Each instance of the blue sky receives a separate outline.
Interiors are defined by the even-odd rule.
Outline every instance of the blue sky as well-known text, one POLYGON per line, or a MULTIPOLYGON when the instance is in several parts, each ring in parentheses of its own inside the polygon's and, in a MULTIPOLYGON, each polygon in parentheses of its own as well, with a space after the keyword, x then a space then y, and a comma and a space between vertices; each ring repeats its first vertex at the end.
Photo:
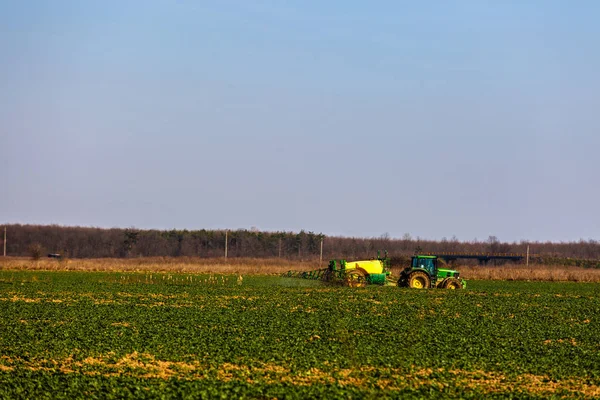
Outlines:
POLYGON ((600 239, 599 197, 600 99, 600 3, 593 1, 455 1, 451 2, 255 1, 0 1, 0 168, 2 172, 0 222, 148 228, 306 230, 348 236, 410 235, 433 239, 456 235, 460 240, 485 239, 492 234, 505 241, 600 239))

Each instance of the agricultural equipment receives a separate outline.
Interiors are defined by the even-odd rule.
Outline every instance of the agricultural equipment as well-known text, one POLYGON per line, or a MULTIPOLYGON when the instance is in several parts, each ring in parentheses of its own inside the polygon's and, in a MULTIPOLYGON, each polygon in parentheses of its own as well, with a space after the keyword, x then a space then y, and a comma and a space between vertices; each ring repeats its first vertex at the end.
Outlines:
POLYGON ((324 281, 341 281, 344 285, 352 287, 360 287, 369 284, 385 285, 387 281, 387 277, 391 274, 390 269, 391 260, 384 251, 384 257, 380 257, 379 251, 376 259, 371 260, 355 261, 349 262, 343 259, 330 261, 327 270, 324 275, 324 281))
POLYGON ((402 271, 397 282, 391 281, 390 276, 391 261, 386 251, 381 258, 379 251, 376 259, 349 262, 343 259, 330 260, 327 268, 310 271, 301 272, 289 271, 282 276, 318 280, 341 284, 352 287, 361 287, 368 284, 391 285, 421 289, 426 288, 436 288, 459 289, 466 287, 466 281, 460 278, 458 271, 438 267, 438 256, 432 255, 416 255, 411 258, 411 265, 402 271))
POLYGON ((408 287, 420 289, 425 288, 436 288, 459 289, 466 288, 466 281, 459 277, 459 272, 454 270, 438 268, 438 256, 432 255, 417 255, 412 257, 411 261, 411 265, 403 270, 398 280, 397 285, 401 287, 408 287))
POLYGON ((330 261, 327 268, 303 272, 299 272, 289 271, 283 275, 287 277, 296 277, 308 279, 322 280, 326 282, 337 283, 352 287, 360 287, 369 284, 374 284, 383 285, 388 283, 388 277, 391 273, 389 269, 391 260, 385 251, 383 258, 378 251, 377 259, 354 261, 349 262, 343 259, 335 259, 330 261))

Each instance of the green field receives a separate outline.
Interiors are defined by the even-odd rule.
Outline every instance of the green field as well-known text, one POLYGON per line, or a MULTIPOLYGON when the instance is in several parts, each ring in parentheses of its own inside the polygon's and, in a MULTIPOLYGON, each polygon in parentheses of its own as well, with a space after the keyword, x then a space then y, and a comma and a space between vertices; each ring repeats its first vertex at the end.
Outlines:
POLYGON ((367 398, 392 397, 455 398, 600 397, 600 288, 599 284, 471 281, 466 291, 420 291, 390 287, 345 288, 324 286, 319 282, 264 276, 246 276, 241 283, 233 276, 207 276, 178 274, 0 271, 0 398, 152 398, 161 397, 186 398, 367 398))

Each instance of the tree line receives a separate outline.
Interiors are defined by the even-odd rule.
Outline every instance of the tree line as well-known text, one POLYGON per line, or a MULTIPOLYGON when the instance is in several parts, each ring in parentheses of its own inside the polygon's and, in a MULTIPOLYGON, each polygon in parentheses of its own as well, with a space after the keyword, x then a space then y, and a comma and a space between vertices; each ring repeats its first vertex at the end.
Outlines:
POLYGON ((335 258, 357 259, 374 257, 378 250, 386 250, 393 256, 407 256, 417 253, 439 253, 443 252, 466 253, 525 253, 528 245, 532 254, 547 258, 600 259, 600 242, 593 240, 582 240, 575 242, 502 242, 492 235, 485 240, 461 241, 455 238, 436 241, 414 238, 407 234, 397 239, 385 234, 379 237, 367 238, 336 237, 308 231, 292 232, 265 232, 254 230, 150 230, 113 228, 109 229, 90 227, 73 227, 54 225, 33 225, 7 224, 7 256, 30 256, 33 250, 41 254, 56 253, 66 257, 81 258, 128 257, 224 257, 226 244, 229 257, 281 258, 311 260, 320 256, 322 240, 324 259, 335 258))

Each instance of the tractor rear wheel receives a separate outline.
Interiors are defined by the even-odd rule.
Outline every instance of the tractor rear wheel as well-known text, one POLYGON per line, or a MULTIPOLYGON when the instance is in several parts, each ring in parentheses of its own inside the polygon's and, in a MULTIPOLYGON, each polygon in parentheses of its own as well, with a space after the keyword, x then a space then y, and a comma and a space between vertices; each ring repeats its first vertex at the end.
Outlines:
POLYGON ((366 286, 366 278, 365 274, 362 270, 354 269, 345 274, 344 285, 350 287, 362 287, 366 286))
POLYGON ((415 271, 410 274, 408 278, 408 285, 410 288, 421 289, 425 289, 430 287, 431 280, 427 273, 420 271, 415 271))
POLYGON ((449 278, 445 280, 443 288, 448 289, 456 290, 457 289, 462 289, 462 284, 460 280, 456 278, 449 278))

